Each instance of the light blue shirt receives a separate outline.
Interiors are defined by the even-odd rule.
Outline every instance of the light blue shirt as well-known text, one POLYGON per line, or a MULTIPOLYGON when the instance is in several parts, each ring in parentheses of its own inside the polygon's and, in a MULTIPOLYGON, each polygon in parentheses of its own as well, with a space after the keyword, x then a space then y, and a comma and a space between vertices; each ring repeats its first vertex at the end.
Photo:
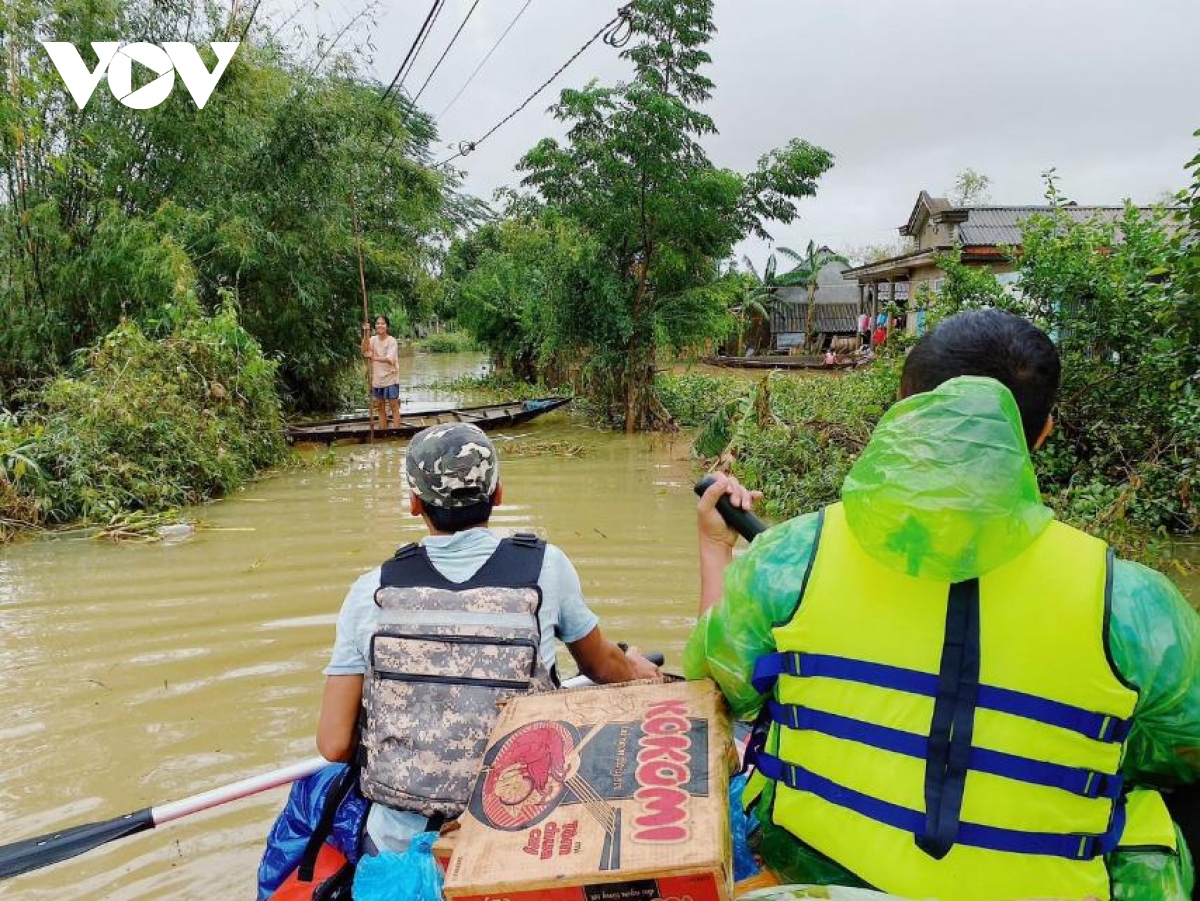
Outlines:
MULTIPOLYGON (((554 545, 547 544, 538 584, 542 592, 539 620, 541 633, 541 656, 547 667, 554 666, 556 655, 556 637, 567 644, 585 638, 597 625, 598 619, 585 603, 578 574, 565 554, 554 545)), ((374 595, 380 584, 380 567, 375 568, 358 578, 347 593, 337 619, 336 636, 330 662, 324 671, 326 675, 364 675, 367 669, 368 652, 379 614, 374 595)), ((485 528, 475 528, 449 535, 430 535, 422 542, 434 567, 448 580, 458 583, 468 581, 493 554, 500 542, 500 536, 485 528)), ((373 804, 368 819, 368 834, 379 850, 404 851, 411 836, 423 831, 426 821, 425 816, 391 809, 381 804, 373 804)))

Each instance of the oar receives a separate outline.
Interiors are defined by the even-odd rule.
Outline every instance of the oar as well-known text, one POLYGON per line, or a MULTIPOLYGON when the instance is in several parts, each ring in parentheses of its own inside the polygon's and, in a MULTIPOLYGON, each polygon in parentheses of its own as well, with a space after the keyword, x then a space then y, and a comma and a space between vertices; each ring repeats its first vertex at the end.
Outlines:
MULTIPOLYGON (((753 541, 756 536, 767 529, 766 524, 751 512, 733 506, 726 494, 722 494, 715 505, 718 512, 729 526, 735 530, 748 542, 753 541)), ((695 484, 694 489, 697 496, 702 496, 716 480, 714 476, 709 475, 703 478, 695 484)))
POLYGON ((329 764, 322 757, 315 757, 257 776, 248 778, 180 800, 132 812, 109 820, 77 826, 61 831, 0 846, 0 879, 5 879, 75 857, 100 846, 210 808, 304 778, 329 764))
MULTIPOLYGON (((258 776, 248 778, 177 801, 135 811, 109 820, 86 824, 0 846, 0 879, 5 879, 67 860, 104 845, 204 810, 304 778, 330 763, 323 758, 313 757, 258 776)), ((581 674, 563 682, 563 688, 584 686, 591 682, 581 674)), ((657 665, 662 665, 663 654, 651 652, 645 656, 657 665)))

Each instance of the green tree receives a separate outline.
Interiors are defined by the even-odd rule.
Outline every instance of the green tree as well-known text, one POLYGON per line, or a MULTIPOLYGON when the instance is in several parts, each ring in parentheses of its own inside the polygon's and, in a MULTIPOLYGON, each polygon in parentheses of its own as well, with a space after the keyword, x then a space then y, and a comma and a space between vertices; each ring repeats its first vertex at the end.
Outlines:
POLYGON ((816 338, 815 327, 817 298, 820 273, 823 268, 832 263, 849 266, 849 259, 825 246, 817 247, 811 239, 802 254, 785 247, 779 247, 779 252, 795 263, 795 267, 779 277, 779 284, 802 286, 808 290, 808 302, 805 333, 806 343, 810 350, 814 349, 816 338))
POLYGON ((1185 216, 1172 222, 1169 211, 1128 206, 1119 218, 1079 220, 1069 214, 1052 178, 1048 182, 1049 214, 1025 221, 1019 262, 1020 288, 1030 316, 1056 336, 1064 364, 1056 431, 1039 462, 1046 483, 1060 490, 1059 506, 1068 515, 1118 538, 1122 528, 1192 530, 1200 526, 1200 512, 1192 500, 1193 487, 1200 479, 1200 394, 1197 390, 1197 307, 1189 277, 1194 272, 1197 232, 1185 216))
POLYGON ((649 428, 668 417, 654 395, 653 378, 658 350, 663 346, 684 347, 720 334, 728 325, 724 287, 718 285, 717 261, 728 258, 735 243, 750 232, 764 237, 769 220, 789 221, 796 215, 795 200, 815 193, 817 178, 833 164, 830 154, 799 139, 763 157, 755 171, 744 176, 712 165, 699 141, 716 130, 714 122, 700 109, 714 86, 701 70, 711 60, 705 48, 713 32, 711 0, 635 0, 629 7, 636 43, 622 54, 635 67, 633 79, 608 88, 593 83, 580 90, 564 90, 552 112, 569 126, 565 142, 547 138, 529 151, 520 163, 525 185, 535 190, 544 203, 579 225, 601 248, 595 263, 604 270, 603 284, 620 290, 597 295, 572 290, 566 297, 564 342, 590 351, 589 368, 595 391, 614 419, 623 419, 626 430, 649 428))
POLYGON ((363 222, 366 275, 371 291, 416 313, 432 286, 431 265, 456 220, 473 214, 469 203, 455 197, 453 179, 428 165, 434 124, 400 95, 380 102, 380 89, 359 73, 356 48, 323 41, 313 57, 297 56, 252 21, 258 4, 225 9, 195 0, 164 4, 148 0, 6 0, 0 9, 0 246, 0 382, 47 374, 128 316, 150 335, 163 337, 177 324, 218 307, 225 292, 235 296, 242 323, 280 364, 280 373, 298 402, 311 406, 326 400, 336 372, 356 357, 361 308, 352 221, 355 199, 363 222), (197 45, 211 68, 210 40, 243 40, 218 87, 202 111, 179 86, 163 104, 151 110, 128 110, 101 84, 81 111, 37 40, 51 34, 85 48, 96 40, 186 41, 197 45))
MULTIPOLYGON (((1180 351, 1182 371, 1192 373, 1188 383, 1180 387, 1190 391, 1192 397, 1200 397, 1200 152, 1186 165, 1193 177, 1192 185, 1176 197, 1177 204, 1170 213, 1173 230, 1168 265, 1161 271, 1155 271, 1150 274, 1157 284, 1163 284, 1162 303, 1156 314, 1156 323, 1180 351)), ((1200 138, 1200 129, 1193 136, 1200 138)))
POLYGON ((729 311, 733 319, 736 339, 734 354, 740 356, 743 351, 745 335, 756 319, 769 321, 776 305, 776 282, 777 259, 773 253, 768 256, 761 275, 748 255, 742 257, 744 272, 730 272, 726 277, 731 280, 730 302, 729 311))
POLYGON ((537 381, 545 377, 554 382, 569 375, 564 371, 550 371, 574 335, 587 334, 604 326, 605 301, 618 290, 613 275, 601 265, 598 245, 579 226, 550 210, 525 210, 479 228, 467 238, 456 241, 449 252, 444 270, 447 301, 454 307, 456 318, 502 367, 521 379, 537 381), (580 323, 567 322, 568 317, 591 310, 595 317, 580 323), (592 304, 585 309, 571 299, 577 294, 591 298, 592 304))
POLYGON ((1029 305, 1020 293, 1008 293, 989 267, 963 263, 961 249, 955 248, 949 251, 935 255, 935 262, 944 274, 942 287, 936 294, 926 285, 922 285, 923 293, 917 299, 918 306, 925 308, 927 316, 926 327, 931 328, 942 318, 966 310, 992 307, 1023 315, 1030 312, 1029 305))
POLYGON ((991 180, 989 176, 977 172, 971 168, 967 168, 956 175, 954 186, 948 191, 948 198, 953 205, 958 207, 984 205, 990 202, 991 198, 989 190, 991 180))

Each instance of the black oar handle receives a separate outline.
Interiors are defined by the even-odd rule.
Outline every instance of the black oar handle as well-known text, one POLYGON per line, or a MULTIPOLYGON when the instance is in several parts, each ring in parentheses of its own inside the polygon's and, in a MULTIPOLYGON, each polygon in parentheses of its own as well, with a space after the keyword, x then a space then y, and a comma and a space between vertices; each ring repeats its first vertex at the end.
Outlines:
MULTIPOLYGON (((722 494, 715 505, 718 512, 729 526, 735 530, 748 541, 752 541, 757 535, 766 530, 767 526, 756 516, 750 512, 734 506, 726 494, 722 494)), ((714 476, 709 475, 704 477, 695 484, 694 489, 697 496, 702 496, 716 480, 714 476)))
MULTIPOLYGON (((650 662, 656 666, 660 667, 664 665, 665 661, 665 655, 661 652, 647 652, 642 655, 650 662)), ((618 646, 623 652, 627 652, 629 648, 629 644, 625 642, 617 642, 618 646)))

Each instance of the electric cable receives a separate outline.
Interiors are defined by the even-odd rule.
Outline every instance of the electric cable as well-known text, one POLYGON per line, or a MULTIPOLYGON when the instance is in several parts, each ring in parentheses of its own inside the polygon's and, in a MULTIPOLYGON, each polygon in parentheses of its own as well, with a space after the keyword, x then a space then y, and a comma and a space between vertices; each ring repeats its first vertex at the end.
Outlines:
POLYGON ((437 11, 434 15, 433 19, 417 47, 410 64, 400 81, 397 87, 397 91, 402 89, 406 78, 412 71, 435 25, 440 12, 445 8, 445 0, 441 0, 440 4, 437 11))
POLYGON ((460 142, 458 152, 437 164, 439 167, 447 164, 474 151, 479 145, 517 115, 596 41, 603 36, 606 44, 615 47, 622 47, 628 42, 632 34, 630 23, 631 10, 629 6, 624 6, 618 12, 617 16, 605 24, 562 65, 515 109, 482 136, 474 141, 460 142))
POLYGON ((435 118, 439 121, 459 98, 481 70, 504 39, 516 24, 531 4, 532 0, 527 0, 482 60, 450 101, 435 118))
POLYGON ((402 85, 403 79, 411 62, 415 61, 415 56, 417 52, 443 5, 445 0, 433 0, 433 3, 419 31, 391 82, 380 96, 380 103, 384 102, 393 91, 402 85))
POLYGON ((419 89, 413 99, 414 105, 422 94, 454 45, 481 0, 475 0, 448 44, 419 89))

